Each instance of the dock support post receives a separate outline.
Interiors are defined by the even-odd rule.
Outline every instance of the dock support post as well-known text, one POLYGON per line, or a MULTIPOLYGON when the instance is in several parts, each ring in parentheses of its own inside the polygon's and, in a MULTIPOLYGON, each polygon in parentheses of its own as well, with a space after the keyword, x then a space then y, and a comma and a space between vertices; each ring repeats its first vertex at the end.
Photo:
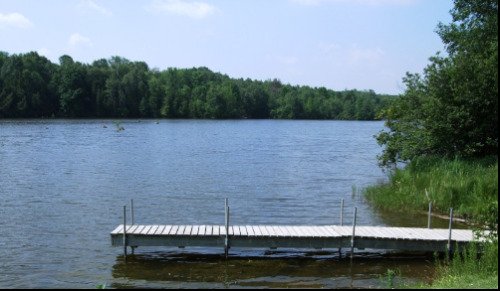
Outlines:
POLYGON ((431 229, 431 223, 432 207, 432 202, 429 202, 428 215, 428 223, 427 225, 428 229, 431 229))
POLYGON ((226 259, 228 258, 229 244, 229 213, 228 198, 225 198, 225 228, 226 232, 225 239, 225 255, 226 259))
MULTIPOLYGON (((135 225, 134 208, 134 201, 135 200, 131 199, 131 224, 132 226, 135 225)), ((135 252, 135 248, 136 248, 135 246, 131 246, 131 253, 134 254, 135 252)))
POLYGON ((124 253, 125 261, 127 258, 127 249, 126 228, 126 205, 124 205, 123 208, 123 241, 124 253))
MULTIPOLYGON (((340 214, 340 226, 343 226, 343 220, 344 204, 344 199, 341 199, 340 214)), ((339 258, 343 257, 342 256, 342 249, 343 248, 339 247, 339 258)))
POLYGON ((351 260, 353 257, 354 247, 355 231, 357 216, 357 207, 354 207, 353 227, 352 228, 351 246, 351 260))
POLYGON ((344 204, 344 199, 341 199, 340 215, 340 226, 343 226, 343 220, 344 204))
POLYGON ((452 249, 451 244, 452 232, 453 214, 453 208, 450 208, 449 226, 449 234, 448 238, 447 249, 449 253, 450 257, 452 254, 452 249))
POLYGON ((134 225, 135 224, 134 213, 134 201, 135 200, 131 199, 131 225, 134 225))

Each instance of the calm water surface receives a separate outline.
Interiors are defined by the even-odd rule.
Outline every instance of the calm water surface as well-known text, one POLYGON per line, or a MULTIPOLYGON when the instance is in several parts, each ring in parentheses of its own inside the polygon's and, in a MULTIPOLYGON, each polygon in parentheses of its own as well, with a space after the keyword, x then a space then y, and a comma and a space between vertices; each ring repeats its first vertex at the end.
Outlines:
POLYGON ((226 261, 220 256, 222 249, 139 248, 135 257, 125 264, 121 255, 123 249, 111 247, 109 232, 122 222, 122 206, 134 198, 136 222, 148 224, 224 224, 224 198, 229 197, 233 224, 258 224, 317 225, 339 223, 340 199, 345 199, 345 223, 350 223, 353 207, 358 206, 358 223, 365 225, 381 225, 426 226, 426 217, 396 218, 374 212, 358 192, 365 186, 386 180, 386 175, 378 168, 376 156, 381 151, 373 136, 383 129, 383 122, 302 121, 171 121, 133 120, 119 121, 125 130, 117 132, 117 126, 110 120, 4 121, 0 125, 0 287, 19 288, 94 288, 101 283, 109 287, 217 288, 276 287, 386 287, 380 277, 390 269, 397 269, 403 281, 424 280, 433 275, 433 263, 427 258, 359 253, 353 263, 339 258, 335 249, 331 252, 292 250, 231 250, 232 257, 226 261))

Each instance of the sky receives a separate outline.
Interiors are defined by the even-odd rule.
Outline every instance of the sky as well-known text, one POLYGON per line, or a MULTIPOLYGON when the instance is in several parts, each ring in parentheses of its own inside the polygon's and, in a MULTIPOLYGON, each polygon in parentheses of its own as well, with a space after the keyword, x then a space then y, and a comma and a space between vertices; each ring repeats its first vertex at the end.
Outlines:
POLYGON ((404 92, 403 78, 407 72, 421 73, 433 55, 446 49, 435 31, 439 22, 450 23, 453 0, 142 0, 0 0, 0 50, 12 54, 36 51, 57 64, 60 56, 66 54, 83 63, 90 63, 98 59, 120 56, 133 61, 144 61, 152 68, 164 70, 170 67, 187 68, 203 66, 234 78, 248 78, 258 80, 280 79, 283 83, 340 90, 350 89, 373 90, 378 93, 399 94, 404 92))

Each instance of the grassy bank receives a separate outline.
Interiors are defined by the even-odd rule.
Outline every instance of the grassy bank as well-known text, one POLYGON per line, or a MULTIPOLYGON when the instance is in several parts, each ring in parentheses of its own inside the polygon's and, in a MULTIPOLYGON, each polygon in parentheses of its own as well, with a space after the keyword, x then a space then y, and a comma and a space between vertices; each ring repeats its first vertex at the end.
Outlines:
POLYGON ((482 252, 478 255, 477 245, 470 245, 468 249, 461 254, 455 253, 453 259, 438 262, 437 273, 438 277, 431 285, 407 286, 408 287, 446 289, 474 289, 478 288, 485 289, 498 289, 498 241, 494 241, 482 246, 482 252))
POLYGON ((454 208, 455 215, 469 220, 481 222, 498 219, 498 157, 490 157, 479 160, 448 160, 440 158, 423 158, 415 160, 402 169, 397 169, 391 175, 389 183, 375 186, 365 189, 365 196, 375 207, 389 209, 398 209, 405 212, 412 211, 427 211, 429 202, 433 203, 433 211, 447 215, 450 207, 454 208))
POLYGON ((479 160, 448 160, 440 158, 423 158, 413 161, 403 169, 399 169, 393 172, 388 183, 370 187, 364 190, 365 196, 375 207, 390 210, 397 209, 406 213, 427 211, 429 202, 433 202, 433 211, 446 215, 452 206, 456 215, 482 226, 486 226, 494 231, 496 239, 486 247, 478 259, 476 249, 471 249, 460 257, 456 253, 454 258, 448 262, 441 263, 437 271, 438 276, 431 286, 420 286, 426 288, 498 288, 498 242, 497 238, 498 218, 498 157, 492 157, 479 160))

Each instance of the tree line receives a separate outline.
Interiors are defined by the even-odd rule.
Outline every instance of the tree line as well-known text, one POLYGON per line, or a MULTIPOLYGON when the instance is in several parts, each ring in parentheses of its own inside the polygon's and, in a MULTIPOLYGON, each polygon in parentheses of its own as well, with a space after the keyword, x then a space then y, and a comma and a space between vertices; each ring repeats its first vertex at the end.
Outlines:
POLYGON ((423 75, 408 73, 404 79, 407 91, 382 113, 389 130, 378 134, 378 143, 386 147, 380 158, 381 164, 385 166, 402 161, 411 161, 420 157, 435 156, 450 158, 479 158, 491 155, 498 156, 498 0, 455 0, 451 14, 454 20, 449 24, 438 24, 437 32, 445 44, 447 56, 438 54, 430 58, 430 63, 425 69, 423 75))
POLYGON ((165 70, 150 69, 145 62, 132 61, 116 56, 109 59, 100 59, 88 64, 75 61, 68 55, 60 56, 58 65, 35 52, 11 55, 0 51, 0 118, 154 118, 261 119, 329 119, 352 120, 373 120, 378 118, 378 112, 394 99, 394 96, 377 94, 373 91, 344 90, 340 92, 323 88, 315 88, 285 84, 276 79, 264 81, 231 78, 224 74, 213 72, 205 67, 187 69, 169 68, 165 70))

